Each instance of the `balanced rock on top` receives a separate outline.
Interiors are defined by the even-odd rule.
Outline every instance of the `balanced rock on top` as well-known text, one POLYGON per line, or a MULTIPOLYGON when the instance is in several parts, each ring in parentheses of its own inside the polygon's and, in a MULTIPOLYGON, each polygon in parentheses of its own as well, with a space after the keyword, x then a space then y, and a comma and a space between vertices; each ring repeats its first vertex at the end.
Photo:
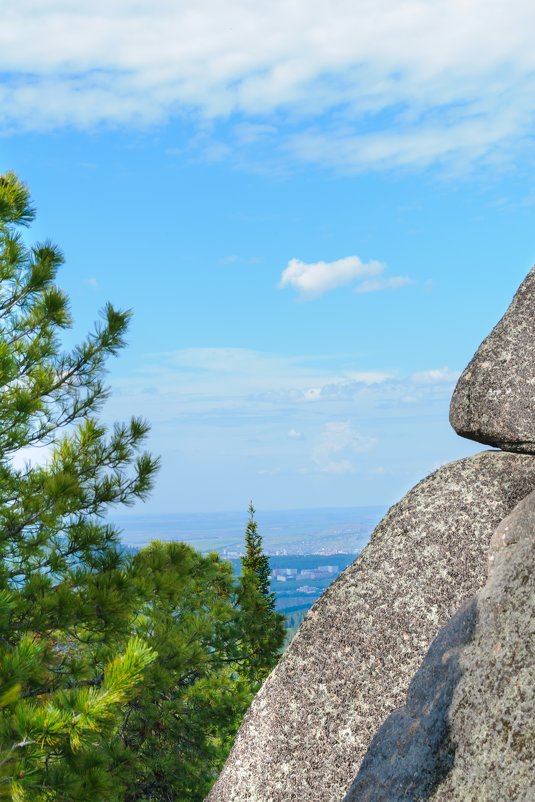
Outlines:
POLYGON ((482 343, 460 378, 452 398, 450 413, 450 421, 456 432, 461 436, 508 451, 535 454, 535 268, 533 268, 519 288, 505 315, 482 343))

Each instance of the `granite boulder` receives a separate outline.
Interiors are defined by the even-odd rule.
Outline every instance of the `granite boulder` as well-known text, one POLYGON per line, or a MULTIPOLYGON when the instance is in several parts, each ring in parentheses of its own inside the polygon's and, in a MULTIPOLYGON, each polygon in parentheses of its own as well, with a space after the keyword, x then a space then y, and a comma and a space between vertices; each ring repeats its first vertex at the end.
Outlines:
POLYGON ((462 374, 455 389, 450 405, 450 422, 457 433, 464 437, 508 451, 535 454, 535 268, 533 268, 521 285, 503 317, 479 347, 469 364, 462 374))
POLYGON ((257 694, 243 722, 226 765, 207 800, 215 802, 340 802, 352 783, 373 736, 391 712, 403 704, 410 681, 436 635, 461 604, 473 596, 485 583, 488 545, 494 529, 516 504, 535 488, 535 460, 530 456, 489 451, 446 465, 422 481, 391 509, 376 529, 367 548, 329 588, 309 612, 283 658, 257 694))

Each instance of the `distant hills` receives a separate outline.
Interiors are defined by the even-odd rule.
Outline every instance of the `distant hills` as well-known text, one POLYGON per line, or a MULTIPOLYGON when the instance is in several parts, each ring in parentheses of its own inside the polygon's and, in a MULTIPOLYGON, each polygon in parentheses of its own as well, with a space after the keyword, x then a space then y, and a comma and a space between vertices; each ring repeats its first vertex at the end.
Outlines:
MULTIPOLYGON (((260 511, 256 514, 266 553, 270 555, 308 555, 357 554, 368 541, 371 533, 386 511, 387 506, 377 506, 260 511)), ((164 540, 181 540, 189 543, 201 552, 216 551, 228 558, 238 557, 243 549, 243 537, 247 519, 247 510, 239 512, 205 513, 184 513, 160 515, 141 515, 131 514, 114 517, 114 521, 123 531, 122 540, 126 546, 140 547, 155 539, 164 540)))

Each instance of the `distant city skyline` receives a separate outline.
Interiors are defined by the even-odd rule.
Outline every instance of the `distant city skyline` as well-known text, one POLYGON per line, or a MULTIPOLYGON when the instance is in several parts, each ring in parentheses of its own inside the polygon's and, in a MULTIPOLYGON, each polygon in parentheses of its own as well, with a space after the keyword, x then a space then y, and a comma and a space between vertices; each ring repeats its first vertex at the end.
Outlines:
POLYGON ((532 41, 535 10, 527 0, 405 3, 388 0, 324 3, 300 0, 213 3, 207 0, 102 3, 20 0, 4 17, 0 34, 0 172, 13 168, 32 190, 39 216, 27 235, 31 240, 49 238, 61 245, 67 261, 58 281, 71 297, 75 328, 66 340, 72 344, 88 330, 106 300, 134 312, 127 349, 108 367, 112 395, 102 414, 108 422, 135 414, 152 421, 149 449, 163 458, 153 497, 132 515, 246 510, 250 499, 262 510, 392 504, 439 464, 480 451, 480 446, 457 437, 448 425, 448 404, 457 376, 505 309, 535 259, 533 136, 535 125, 535 52, 532 41))

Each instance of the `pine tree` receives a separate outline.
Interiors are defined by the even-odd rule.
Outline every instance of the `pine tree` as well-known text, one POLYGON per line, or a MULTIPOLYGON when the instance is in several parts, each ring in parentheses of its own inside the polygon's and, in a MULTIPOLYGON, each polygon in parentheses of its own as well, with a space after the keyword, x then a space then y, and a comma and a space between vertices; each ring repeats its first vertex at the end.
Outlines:
POLYGON ((242 670, 254 687, 258 688, 278 661, 285 638, 285 617, 275 611, 275 594, 270 591, 270 569, 268 557, 263 551, 262 538, 258 530, 258 525, 254 518, 255 510, 251 501, 248 509, 249 517, 245 532, 245 542, 246 552, 241 561, 242 569, 239 598, 244 636, 244 643, 248 656, 242 670))
POLYGON ((222 767, 240 723, 261 681, 276 662, 284 634, 281 617, 271 609, 250 576, 236 581, 231 564, 212 554, 203 556, 184 543, 153 543, 134 557, 131 574, 138 589, 141 603, 134 620, 133 632, 156 651, 158 656, 146 672, 144 681, 126 709, 121 739, 133 762, 124 802, 202 802, 222 767))
POLYGON ((60 333, 71 325, 67 297, 55 284, 56 273, 63 260, 60 250, 48 241, 28 246, 20 233, 35 217, 27 188, 10 172, 0 179, 0 796, 18 802, 121 800, 121 765, 126 761, 113 740, 123 719, 122 709, 156 655, 141 639, 126 637, 137 598, 128 577, 117 530, 103 520, 110 505, 129 504, 148 495, 158 463, 148 454, 139 452, 148 430, 146 422, 135 418, 108 431, 97 417, 108 392, 103 382, 106 359, 121 350, 130 314, 107 305, 93 333, 69 352, 61 347, 60 333), (47 445, 50 455, 45 465, 19 464, 22 452, 47 445))
POLYGON ((145 681, 127 708, 122 736, 124 744, 132 758, 131 776, 124 802, 167 802, 174 799, 183 802, 202 802, 216 778, 229 752, 236 732, 255 690, 243 675, 241 668, 249 658, 244 646, 243 620, 237 604, 237 586, 231 565, 214 554, 203 556, 184 543, 154 543, 134 556, 133 577, 138 586, 142 602, 134 623, 136 633, 157 650, 158 658, 146 672, 145 681))
POLYGON ((254 518, 255 510, 251 500, 248 508, 249 516, 245 532, 245 542, 246 554, 241 558, 242 571, 249 574, 255 578, 256 585, 259 591, 265 599, 269 609, 273 610, 275 606, 275 594, 270 592, 270 571, 269 560, 263 551, 262 538, 258 531, 258 525, 254 518))

